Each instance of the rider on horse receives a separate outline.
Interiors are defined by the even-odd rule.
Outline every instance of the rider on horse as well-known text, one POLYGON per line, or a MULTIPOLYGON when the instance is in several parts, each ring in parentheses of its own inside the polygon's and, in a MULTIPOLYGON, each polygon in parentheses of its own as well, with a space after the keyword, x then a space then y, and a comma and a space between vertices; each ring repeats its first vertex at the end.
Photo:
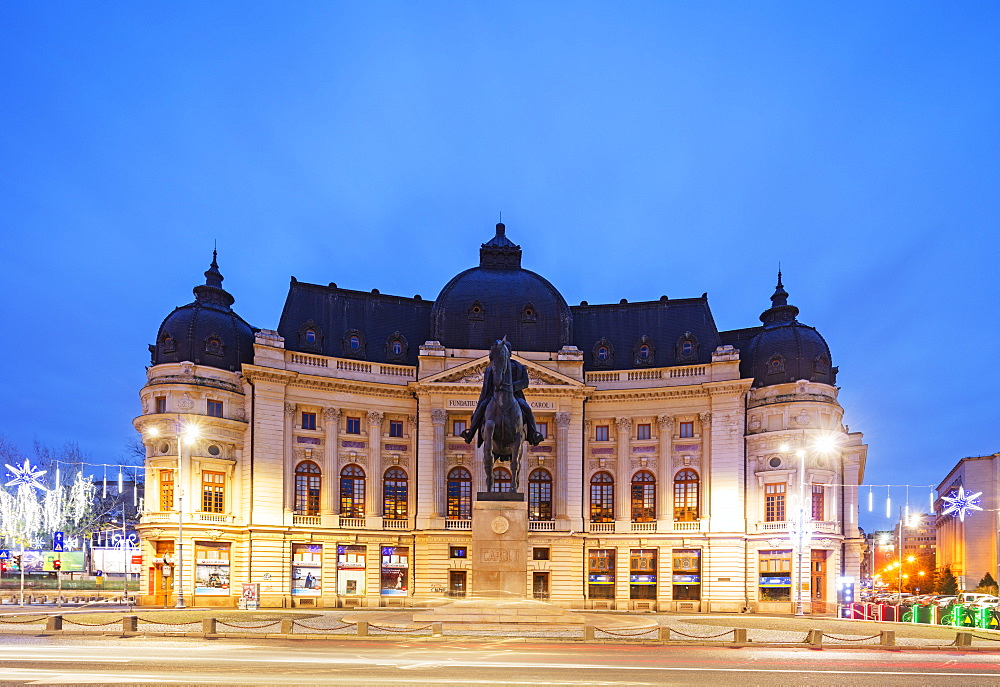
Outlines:
MULTIPOLYGON (((525 366, 511 358, 510 363, 514 395, 518 402, 524 422, 527 428, 527 442, 533 446, 537 446, 544 438, 537 430, 534 415, 522 392, 529 384, 529 378, 525 366)), ((487 370, 484 374, 484 382, 477 406, 471 418, 470 425, 460 436, 469 444, 482 427, 488 403, 494 392, 493 375, 487 370)), ((481 434, 476 445, 482 445, 483 441, 481 434)), ((511 347, 509 342, 503 341, 509 352, 511 347)))

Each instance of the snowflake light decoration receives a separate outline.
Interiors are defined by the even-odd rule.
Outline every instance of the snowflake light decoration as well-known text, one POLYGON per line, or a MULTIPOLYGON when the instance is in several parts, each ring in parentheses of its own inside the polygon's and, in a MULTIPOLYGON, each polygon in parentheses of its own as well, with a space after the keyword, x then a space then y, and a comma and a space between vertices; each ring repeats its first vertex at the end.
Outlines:
POLYGON ((13 478, 5 484, 8 486, 25 486, 39 489, 47 492, 47 488, 42 485, 39 480, 47 471, 38 469, 30 464, 30 460, 26 459, 19 468, 6 464, 13 478))
POLYGON ((971 493, 966 493, 963 486, 960 485, 956 496, 945 496, 941 499, 948 503, 948 507, 942 512, 942 515, 947 515, 952 513, 957 514, 961 522, 964 522, 965 516, 974 511, 980 511, 984 510, 979 506, 979 498, 983 492, 971 493))

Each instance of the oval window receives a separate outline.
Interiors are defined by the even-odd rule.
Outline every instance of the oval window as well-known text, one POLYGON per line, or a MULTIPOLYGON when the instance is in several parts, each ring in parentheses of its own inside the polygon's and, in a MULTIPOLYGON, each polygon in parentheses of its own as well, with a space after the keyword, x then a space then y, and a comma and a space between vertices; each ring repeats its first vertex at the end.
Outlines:
POLYGON ((778 457, 772 457, 769 462, 769 464, 772 468, 776 468, 780 466, 781 464, 781 459, 778 457))
POLYGON ((650 350, 649 346, 644 344, 645 345, 640 346, 639 350, 639 354, 640 358, 644 359, 648 359, 650 355, 650 350))
POLYGON ((685 354, 690 354, 692 351, 692 345, 691 341, 687 340, 682 343, 682 352, 685 354))
POLYGON ((160 446, 160 454, 164 454, 168 453, 169 449, 169 445, 166 443, 162 443, 160 446))
POLYGON ((210 445, 208 448, 208 453, 213 456, 217 456, 221 454, 221 449, 216 445, 210 445))
POLYGON ((305 332, 305 336, 306 342, 311 344, 316 342, 316 335, 315 331, 310 329, 305 332))
POLYGON ((357 350, 360 348, 360 340, 358 336, 352 335, 349 340, 349 344, 352 350, 357 350))

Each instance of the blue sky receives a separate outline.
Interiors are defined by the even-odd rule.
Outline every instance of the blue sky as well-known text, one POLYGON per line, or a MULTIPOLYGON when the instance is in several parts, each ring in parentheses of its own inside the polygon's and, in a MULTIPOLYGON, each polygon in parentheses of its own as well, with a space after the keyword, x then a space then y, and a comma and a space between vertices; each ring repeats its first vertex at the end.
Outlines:
POLYGON ((502 210, 509 236, 524 248, 524 264, 551 280, 571 303, 697 296, 706 291, 720 328, 752 327, 767 304, 779 260, 801 321, 819 328, 831 345, 851 429, 863 431, 870 446, 868 482, 935 485, 960 457, 998 451, 996 262, 1000 169, 1000 5, 990 2, 702 3, 308 3, 6 3, 0 10, 0 160, 2 361, 0 432, 27 449, 33 437, 55 445, 74 439, 99 463, 117 456, 131 431, 150 343, 163 316, 190 299, 218 239, 221 267, 240 314, 257 327, 275 328, 290 278, 432 299, 451 276, 472 264, 502 210))

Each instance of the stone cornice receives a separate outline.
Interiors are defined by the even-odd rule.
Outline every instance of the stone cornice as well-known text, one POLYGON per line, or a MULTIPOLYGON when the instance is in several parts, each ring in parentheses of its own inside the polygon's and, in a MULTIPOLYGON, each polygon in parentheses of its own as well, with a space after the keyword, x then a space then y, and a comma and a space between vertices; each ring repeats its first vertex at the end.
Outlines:
POLYGON ((370 396, 413 400, 413 391, 406 387, 370 382, 306 375, 291 371, 254 367, 244 367, 244 373, 247 379, 252 382, 264 381, 277 383, 293 388, 322 390, 326 391, 355 393, 370 396))

